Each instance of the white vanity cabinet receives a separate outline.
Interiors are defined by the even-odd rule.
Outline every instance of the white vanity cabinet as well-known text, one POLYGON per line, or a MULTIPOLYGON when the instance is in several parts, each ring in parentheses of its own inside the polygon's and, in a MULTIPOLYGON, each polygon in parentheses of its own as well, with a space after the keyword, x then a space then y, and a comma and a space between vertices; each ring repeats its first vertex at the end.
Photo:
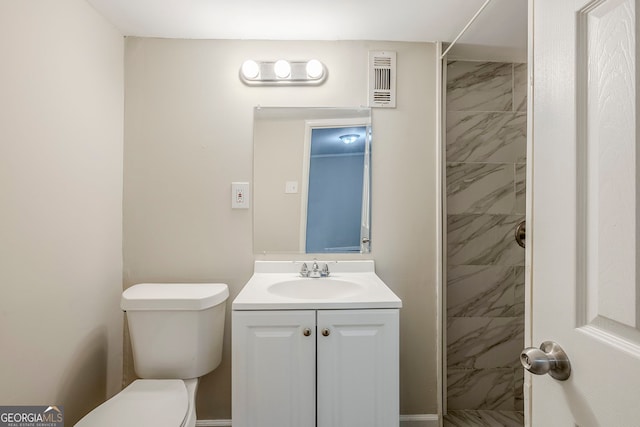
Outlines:
POLYGON ((254 311, 234 310, 232 315, 233 365, 233 396, 232 406, 234 427, 398 427, 399 420, 399 309, 358 309, 354 310, 264 310, 254 311))
POLYGON ((317 311, 317 427, 397 427, 399 423, 399 309, 381 309, 379 310, 351 310, 317 311))
POLYGON ((234 427, 315 427, 316 383, 316 352, 315 311, 232 311, 232 423, 234 427))

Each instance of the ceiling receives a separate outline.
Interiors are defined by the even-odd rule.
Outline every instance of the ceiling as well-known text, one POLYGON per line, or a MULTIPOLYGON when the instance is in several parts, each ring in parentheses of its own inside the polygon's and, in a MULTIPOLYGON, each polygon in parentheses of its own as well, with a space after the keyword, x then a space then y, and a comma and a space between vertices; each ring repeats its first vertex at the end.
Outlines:
MULTIPOLYGON (((86 0, 126 36, 198 39, 311 40, 376 40, 399 41, 435 41, 452 42, 486 0, 325 0, 318 2, 306 0, 86 0)), ((527 0, 492 0, 458 43, 496 47, 526 49, 527 29, 527 0)))

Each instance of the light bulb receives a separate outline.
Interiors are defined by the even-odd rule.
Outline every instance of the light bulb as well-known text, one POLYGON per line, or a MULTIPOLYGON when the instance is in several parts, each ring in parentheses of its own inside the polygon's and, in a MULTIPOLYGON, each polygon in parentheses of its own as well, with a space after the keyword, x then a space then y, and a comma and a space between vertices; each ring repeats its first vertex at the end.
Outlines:
POLYGON ((306 69, 307 75, 311 78, 317 79, 317 78, 321 77, 324 71, 322 63, 319 60, 313 59, 309 61, 308 61, 306 65, 306 69))
POLYGON ((252 60, 246 60, 242 65, 242 66, 241 70, 244 77, 248 79, 254 79, 258 77, 260 70, 260 68, 256 61, 252 60))
POLYGON ((291 70, 291 65, 285 60, 278 60, 274 65, 274 71, 275 73, 278 78, 286 78, 290 76, 291 70))

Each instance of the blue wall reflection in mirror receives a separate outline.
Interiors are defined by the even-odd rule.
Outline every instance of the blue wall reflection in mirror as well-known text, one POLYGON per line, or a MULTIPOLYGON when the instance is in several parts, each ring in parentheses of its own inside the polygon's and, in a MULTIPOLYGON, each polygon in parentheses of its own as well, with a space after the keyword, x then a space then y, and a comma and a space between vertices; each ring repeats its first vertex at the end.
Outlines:
POLYGON ((312 129, 309 175, 306 240, 306 253, 360 252, 363 184, 364 175, 366 132, 367 127, 318 128, 312 129))

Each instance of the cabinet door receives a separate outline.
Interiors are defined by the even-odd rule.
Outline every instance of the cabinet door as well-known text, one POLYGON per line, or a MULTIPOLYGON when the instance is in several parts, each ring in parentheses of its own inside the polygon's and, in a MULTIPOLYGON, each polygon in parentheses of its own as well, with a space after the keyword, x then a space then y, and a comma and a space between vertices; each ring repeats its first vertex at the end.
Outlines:
POLYGON ((318 311, 317 365, 318 399, 317 427, 397 427, 399 422, 399 313, 395 308, 385 310, 352 310, 318 311))
POLYGON ((234 427, 315 427, 315 358, 316 344, 315 311, 234 311, 232 315, 232 373, 233 377, 232 414, 234 427), (305 329, 311 334, 305 336, 305 329))

